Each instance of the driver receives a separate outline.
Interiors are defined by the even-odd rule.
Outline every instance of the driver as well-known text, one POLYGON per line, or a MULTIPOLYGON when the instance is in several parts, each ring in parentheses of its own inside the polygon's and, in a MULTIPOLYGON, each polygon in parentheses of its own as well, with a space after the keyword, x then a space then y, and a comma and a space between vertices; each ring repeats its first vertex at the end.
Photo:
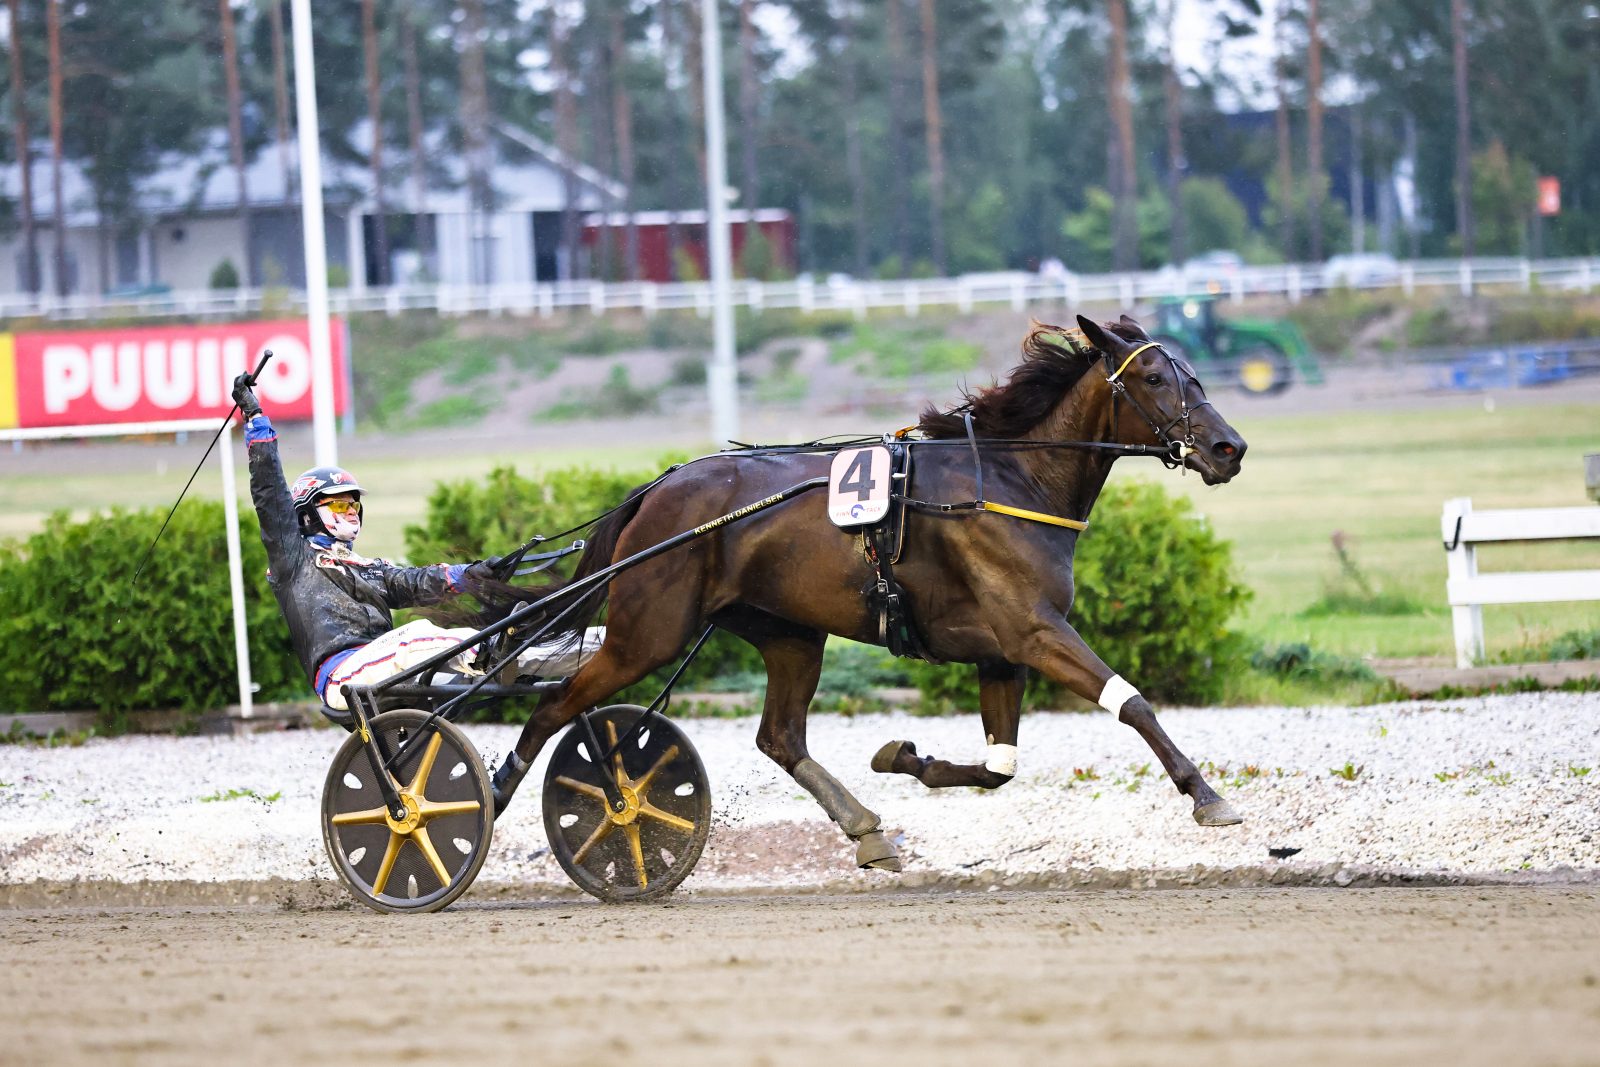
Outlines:
MULTIPOLYGON (((337 467, 314 467, 286 486, 273 428, 254 395, 249 374, 236 377, 232 394, 244 421, 252 496, 269 562, 269 580, 289 630, 292 646, 318 697, 335 712, 348 712, 342 685, 372 685, 401 673, 476 634, 472 628, 443 628, 423 618, 395 629, 391 610, 434 605, 459 594, 470 584, 493 578, 497 559, 409 568, 359 555, 352 548, 362 526, 362 490, 353 475, 337 467)), ((561 635, 518 655, 518 674, 548 676, 569 675, 597 652, 604 637, 604 627, 590 627, 581 634, 561 635)), ((462 675, 483 673, 472 664, 476 646, 466 646, 444 668, 462 675)))

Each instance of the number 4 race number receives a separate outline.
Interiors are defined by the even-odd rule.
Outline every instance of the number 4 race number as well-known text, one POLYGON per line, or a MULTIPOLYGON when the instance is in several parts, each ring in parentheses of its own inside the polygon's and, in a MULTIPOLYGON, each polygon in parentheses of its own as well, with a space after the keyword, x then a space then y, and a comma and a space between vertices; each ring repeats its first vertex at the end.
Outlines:
POLYGON ((888 450, 880 445, 841 451, 832 461, 829 480, 829 518, 839 527, 853 527, 877 522, 887 514, 890 502, 890 476, 891 462, 888 450))

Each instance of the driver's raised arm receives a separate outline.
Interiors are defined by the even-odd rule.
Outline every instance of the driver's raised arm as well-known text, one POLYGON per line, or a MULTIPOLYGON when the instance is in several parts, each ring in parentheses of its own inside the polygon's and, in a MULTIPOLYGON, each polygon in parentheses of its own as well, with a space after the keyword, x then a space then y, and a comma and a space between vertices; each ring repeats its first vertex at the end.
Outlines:
POLYGON ((241 375, 234 383, 233 395, 244 421, 252 501, 259 521, 261 538, 267 552, 271 570, 280 576, 301 564, 304 557, 299 550, 299 530, 292 500, 285 478, 278 450, 276 432, 254 396, 247 375, 241 375))

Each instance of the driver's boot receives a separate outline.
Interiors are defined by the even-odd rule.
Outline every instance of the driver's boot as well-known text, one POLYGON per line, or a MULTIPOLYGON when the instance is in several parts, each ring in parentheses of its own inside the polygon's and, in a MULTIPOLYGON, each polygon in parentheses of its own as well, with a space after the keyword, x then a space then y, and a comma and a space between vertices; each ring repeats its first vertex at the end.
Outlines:
POLYGON ((512 750, 494 773, 491 784, 494 813, 497 819, 509 803, 520 782, 532 765, 524 761, 512 750))

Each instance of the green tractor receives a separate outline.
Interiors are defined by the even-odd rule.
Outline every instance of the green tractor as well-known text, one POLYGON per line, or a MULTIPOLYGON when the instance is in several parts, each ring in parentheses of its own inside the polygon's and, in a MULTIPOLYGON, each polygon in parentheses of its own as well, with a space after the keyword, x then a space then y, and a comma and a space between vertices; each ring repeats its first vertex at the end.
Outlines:
POLYGON ((1297 374, 1306 384, 1323 384, 1322 374, 1300 330, 1291 322, 1280 320, 1223 320, 1218 316, 1215 297, 1208 296, 1163 299, 1156 304, 1153 324, 1146 324, 1148 333, 1174 355, 1186 358, 1199 370, 1213 366, 1222 372, 1223 380, 1233 383, 1246 393, 1262 396, 1277 394, 1287 388, 1297 374))

